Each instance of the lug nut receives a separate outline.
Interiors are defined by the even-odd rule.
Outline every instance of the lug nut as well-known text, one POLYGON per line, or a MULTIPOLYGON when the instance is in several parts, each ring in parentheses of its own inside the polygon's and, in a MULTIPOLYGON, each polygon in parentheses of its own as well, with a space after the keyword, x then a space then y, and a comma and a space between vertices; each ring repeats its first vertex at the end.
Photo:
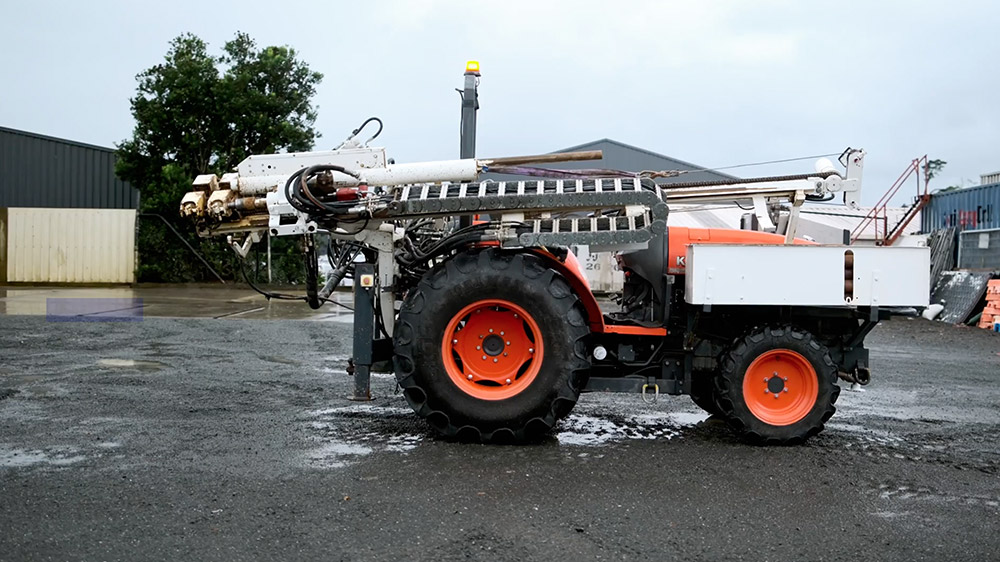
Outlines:
POLYGON ((482 357, 483 360, 486 360, 487 358, 486 354, 485 356, 484 354, 482 357))
POLYGON ((779 398, 779 394, 775 393, 777 394, 774 394, 774 398, 777 399, 779 398))
POLYGON ((502 330, 499 335, 502 336, 506 335, 505 334, 504 330, 503 332, 502 330))
POLYGON ((529 353, 534 353, 534 348, 529 348, 529 353))
POLYGON ((494 331, 491 327, 489 330, 489 333, 493 333, 494 331))
POLYGON ((457 339, 453 339, 453 344, 457 344, 458 342, 458 340, 457 339))
POLYGON ((467 376, 467 379, 471 381, 472 379, 473 381, 473 375, 471 374, 467 376))
POLYGON ((481 349, 481 346, 476 346, 476 349, 479 350, 481 349))
POLYGON ((506 343, 507 346, 510 346, 511 344, 510 340, 509 342, 508 340, 506 343))
POLYGON ((783 377, 784 382, 785 381, 788 381, 788 377, 783 377))
POLYGON ((507 378, 505 382, 509 385, 510 383, 511 385, 511 379, 507 378))
POLYGON ((509 353, 505 352, 504 351, 503 356, 507 357, 505 356, 508 356, 508 354, 509 353))
POLYGON ((787 393, 789 391, 787 390, 789 389, 785 388, 782 390, 787 393))
POLYGON ((494 363, 497 363, 498 361, 497 357, 496 359, 495 357, 493 360, 494 363))

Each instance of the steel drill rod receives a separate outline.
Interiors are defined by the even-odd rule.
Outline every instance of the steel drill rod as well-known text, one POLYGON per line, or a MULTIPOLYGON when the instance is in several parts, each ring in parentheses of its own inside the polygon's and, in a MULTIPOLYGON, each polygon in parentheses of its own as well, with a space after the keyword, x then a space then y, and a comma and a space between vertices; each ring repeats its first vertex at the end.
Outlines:
POLYGON ((603 156, 602 151, 597 150, 593 151, 587 151, 547 154, 543 155, 519 156, 482 159, 478 159, 479 164, 487 166, 496 165, 505 165, 509 166, 514 165, 551 163, 575 161, 601 160, 603 156))

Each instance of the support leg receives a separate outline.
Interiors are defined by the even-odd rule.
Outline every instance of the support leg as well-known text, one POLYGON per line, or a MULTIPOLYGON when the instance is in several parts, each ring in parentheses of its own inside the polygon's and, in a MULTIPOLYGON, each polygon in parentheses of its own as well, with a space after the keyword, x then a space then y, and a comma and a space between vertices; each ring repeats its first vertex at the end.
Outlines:
POLYGON ((370 382, 371 365, 373 361, 374 317, 375 313, 374 300, 377 287, 375 280, 375 270, 373 264, 360 264, 355 265, 353 352, 354 368, 354 390, 351 400, 358 401, 371 401, 370 382))

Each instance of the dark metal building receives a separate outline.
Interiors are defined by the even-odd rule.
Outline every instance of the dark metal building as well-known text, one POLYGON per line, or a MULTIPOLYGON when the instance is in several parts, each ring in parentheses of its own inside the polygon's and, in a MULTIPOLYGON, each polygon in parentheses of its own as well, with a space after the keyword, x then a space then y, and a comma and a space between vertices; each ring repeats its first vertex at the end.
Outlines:
MULTIPOLYGON (((617 141, 606 138, 555 151, 555 153, 598 150, 603 151, 603 159, 598 161, 587 161, 558 163, 547 166, 538 166, 560 169, 578 169, 595 168, 619 170, 632 172, 678 170, 704 170, 700 166, 617 141)), ((669 183, 722 180, 734 179, 733 176, 713 171, 698 171, 671 178, 657 179, 657 183, 669 183)), ((500 181, 526 178, 516 176, 492 174, 486 177, 500 181)))
POLYGON ((116 156, 112 149, 6 128, 0 126, 0 208, 15 207, 131 209, 138 207, 138 192, 129 184, 118 179, 114 172, 116 156))

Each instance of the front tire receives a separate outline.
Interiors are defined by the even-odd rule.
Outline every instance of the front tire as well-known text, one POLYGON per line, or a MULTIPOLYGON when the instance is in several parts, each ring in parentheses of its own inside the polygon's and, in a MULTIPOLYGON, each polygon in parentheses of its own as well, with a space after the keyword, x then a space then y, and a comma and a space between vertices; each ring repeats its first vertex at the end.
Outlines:
POLYGON ((586 380, 589 364, 585 339, 589 333, 584 309, 567 282, 537 255, 489 250, 465 252, 435 267, 408 293, 398 317, 394 341, 396 377, 411 408, 445 436, 472 441, 520 442, 541 437, 572 409, 586 380))
POLYGON ((837 370, 826 347, 809 333, 789 326, 760 329, 737 341, 722 357, 719 375, 716 379, 717 403, 728 423, 748 442, 770 444, 798 444, 820 432, 835 410, 834 405, 841 391, 836 384, 837 370))

